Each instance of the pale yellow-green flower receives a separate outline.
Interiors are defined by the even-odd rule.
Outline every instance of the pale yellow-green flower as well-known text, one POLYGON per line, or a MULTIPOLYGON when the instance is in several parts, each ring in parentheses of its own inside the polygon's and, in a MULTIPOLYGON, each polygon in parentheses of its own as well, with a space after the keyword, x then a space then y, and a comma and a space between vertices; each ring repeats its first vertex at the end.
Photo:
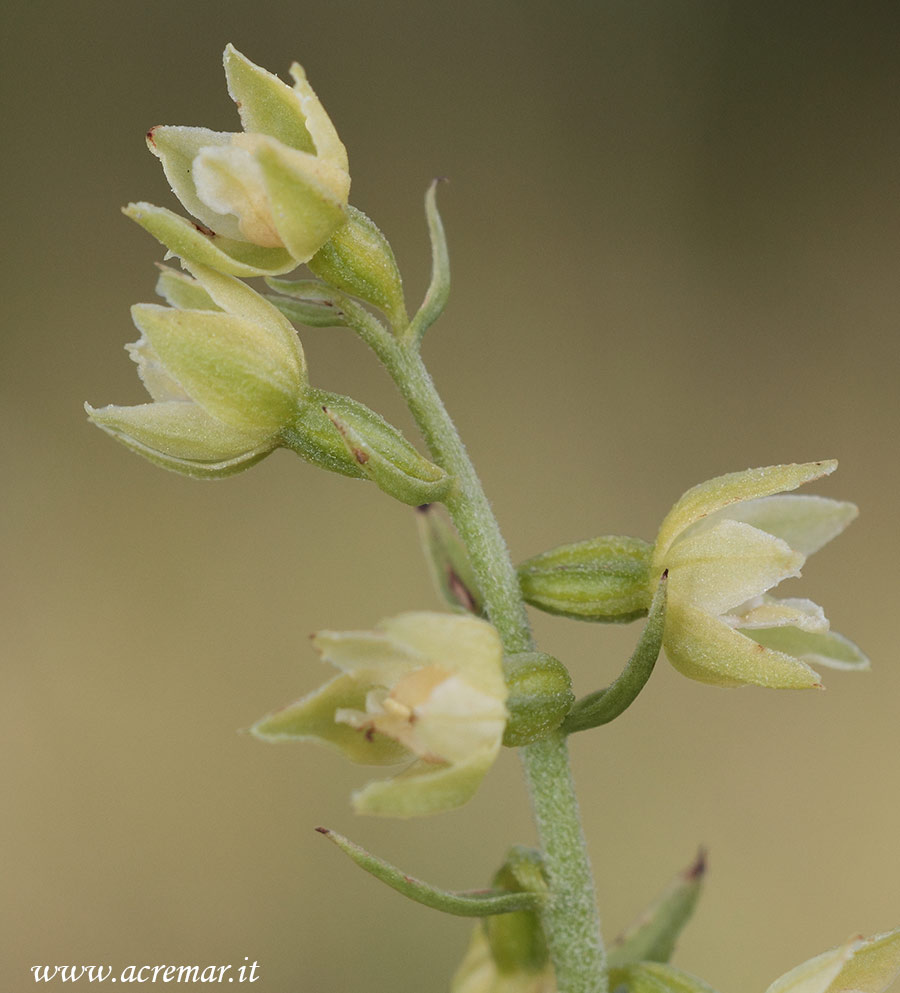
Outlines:
POLYGON ((556 993, 557 986, 552 965, 548 959, 537 971, 521 967, 512 967, 504 971, 499 967, 492 954, 490 945, 482 926, 478 925, 474 930, 467 952, 452 980, 450 993, 556 993))
POLYGON ((866 939, 857 938, 803 963, 778 979, 769 987, 766 993, 884 993, 900 975, 900 929, 866 939))
POLYGON ((266 740, 310 740, 335 748, 356 763, 376 765, 406 762, 408 767, 392 778, 371 783, 354 794, 353 803, 358 812, 406 817, 455 808, 469 800, 499 752, 507 716, 501 642, 493 626, 475 617, 427 612, 411 612, 380 622, 374 631, 317 633, 314 647, 342 673, 298 702, 259 721, 251 731, 266 740))
POLYGON ((814 664, 846 669, 868 668, 868 660, 851 641, 831 631, 821 607, 804 598, 775 599, 767 592, 788 578, 798 576, 806 558, 842 531, 858 515, 854 504, 820 497, 784 493, 835 470, 837 462, 828 461, 795 465, 780 465, 723 475, 695 487, 683 495, 662 522, 652 556, 651 576, 668 570, 668 600, 664 640, 665 653, 677 670, 694 679, 723 686, 756 685, 786 689, 821 686, 814 664))
POLYGON ((149 148, 160 159, 171 188, 199 226, 163 208, 144 203, 131 204, 125 211, 176 255, 240 277, 282 274, 309 260, 346 220, 350 181, 346 150, 299 64, 291 66, 292 88, 229 46, 223 56, 229 93, 238 107, 243 127, 242 133, 216 132, 202 127, 158 126, 148 133, 149 148))
POLYGON ((293 421, 308 385, 303 351, 291 323, 272 305, 241 281, 192 262, 188 267, 197 281, 170 271, 161 278, 161 291, 175 306, 139 304, 132 308, 133 321, 142 333, 139 341, 126 347, 153 402, 132 406, 85 407, 92 421, 109 434, 157 464, 193 477, 210 478, 225 476, 249 467, 277 447, 280 432, 293 421))

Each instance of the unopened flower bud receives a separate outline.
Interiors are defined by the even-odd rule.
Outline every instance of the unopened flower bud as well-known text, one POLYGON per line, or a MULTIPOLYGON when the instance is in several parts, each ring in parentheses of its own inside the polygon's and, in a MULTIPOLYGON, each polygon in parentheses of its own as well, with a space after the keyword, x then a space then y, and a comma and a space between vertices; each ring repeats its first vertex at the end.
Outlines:
POLYGON ((441 468, 422 456, 401 434, 378 415, 359 404, 347 404, 339 402, 322 408, 334 425, 347 450, 366 476, 374 481, 380 489, 404 503, 415 506, 443 499, 453 484, 453 479, 441 468))
POLYGON ((392 249, 384 235, 369 217, 354 207, 348 207, 348 219, 308 262, 309 268, 329 285, 374 305, 383 311, 395 326, 404 327, 407 321, 401 278, 392 249))
POLYGON ((606 536, 559 547, 531 558, 521 564, 518 570, 522 593, 528 603, 547 612, 581 620, 607 622, 628 622, 646 614, 652 596, 648 569, 653 546, 639 539, 621 536, 606 536))
POLYGON ((507 705, 510 714, 503 740, 504 746, 515 747, 525 745, 544 737, 560 725, 568 713, 574 701, 569 673, 563 663, 551 656, 538 652, 527 652, 505 657, 504 668, 509 694, 507 705))
MULTIPOLYGON (((516 911, 489 917, 475 928, 467 953, 452 982, 451 993, 556 993, 555 978, 539 917, 534 911, 516 911)), ((545 892, 546 887, 539 853, 516 845, 510 852, 506 862, 493 878, 493 890, 545 892)))

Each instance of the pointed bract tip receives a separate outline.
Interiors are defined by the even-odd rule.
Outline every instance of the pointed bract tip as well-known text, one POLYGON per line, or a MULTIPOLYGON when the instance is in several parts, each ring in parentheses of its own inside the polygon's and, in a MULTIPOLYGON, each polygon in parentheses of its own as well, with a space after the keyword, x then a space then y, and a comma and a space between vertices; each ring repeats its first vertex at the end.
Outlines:
POLYGON ((661 581, 663 580, 667 580, 669 571, 667 567, 663 572, 661 577, 661 581))
POLYGON ((317 832, 326 836, 328 836, 331 834, 331 830, 325 827, 318 826, 313 829, 317 832))
POLYGON ((416 512, 424 515, 429 513, 433 505, 434 504, 429 503, 425 503, 420 505, 415 508, 416 512))
POLYGON ((702 878, 707 871, 708 863, 707 851, 705 847, 701 846, 693 863, 684 871, 684 878, 687 880, 694 880, 702 878))

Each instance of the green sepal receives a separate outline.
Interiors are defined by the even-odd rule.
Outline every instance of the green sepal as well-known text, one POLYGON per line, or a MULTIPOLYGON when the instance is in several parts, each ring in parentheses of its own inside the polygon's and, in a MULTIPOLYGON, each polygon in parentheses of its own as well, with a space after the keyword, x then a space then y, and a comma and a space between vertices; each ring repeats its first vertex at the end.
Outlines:
POLYGON ((507 704, 509 715, 502 743, 509 748, 523 746, 545 737, 560 726, 573 705, 574 695, 571 690, 571 678, 564 664, 551 656, 538 652, 530 652, 507 656, 504 660, 504 671, 509 693, 507 704))
POLYGON ((250 61, 229 43, 225 49, 223 60, 229 94, 237 105, 245 132, 257 132, 277 139, 288 146, 315 155, 316 148, 306 126, 301 104, 297 93, 275 75, 250 61))
POLYGON ((134 406, 111 405, 96 409, 85 403, 85 409, 92 422, 125 446, 158 466, 195 479, 218 479, 228 477, 251 467, 271 452, 276 443, 254 444, 254 440, 214 419, 195 404, 174 401, 167 403, 151 403, 134 406))
POLYGON ((313 742, 337 750, 352 762, 363 765, 394 765, 410 759, 410 752, 396 741, 376 732, 366 733, 347 724, 335 721, 335 712, 340 708, 365 709, 366 694, 372 687, 349 675, 339 675, 302 699, 263 718, 249 729, 254 736, 271 742, 292 741, 313 742))
POLYGON ((456 530, 436 505, 428 503, 418 507, 416 518, 422 548, 437 592, 447 605, 456 610, 463 610, 481 617, 484 613, 483 600, 476 575, 467 551, 456 530))
POLYGON ((363 472, 383 491, 404 503, 415 506, 444 499, 453 484, 453 479, 443 469, 421 456, 398 431, 381 418, 376 421, 369 416, 359 417, 356 408, 345 405, 343 409, 329 403, 323 409, 336 428, 348 451, 360 466, 363 472))
POLYGON ((518 568, 520 585, 523 596, 528 603, 546 612, 579 620, 599 622, 628 622, 646 614, 650 600, 649 564, 654 546, 640 539, 621 536, 605 536, 556 548, 526 560, 518 568))
POLYGON ((428 815, 454 809, 467 803, 475 793, 496 758, 497 748, 484 748, 461 761, 441 766, 420 759, 389 779, 372 781, 352 794, 352 801, 355 812, 363 814, 403 818, 428 815))
MULTIPOLYGON (((221 421, 260 440, 275 433, 292 418, 305 390, 305 373, 301 353, 280 328, 276 330, 250 317, 218 312, 181 310, 153 304, 137 304, 132 307, 133 319, 170 375, 181 384, 188 395, 221 421)), ((249 287, 237 284, 250 293, 249 287)))
POLYGON ((295 281, 272 278, 266 278, 267 284, 280 295, 270 295, 266 298, 273 304, 292 322, 312 327, 325 327, 348 326, 349 322, 339 294, 323 283, 315 280, 301 280, 295 281))
POLYGON ((431 281, 422 304, 410 324, 409 335, 414 340, 420 340, 429 327, 440 317, 446 305, 450 290, 450 268, 448 248, 444 228, 436 203, 436 190, 439 180, 435 179, 426 193, 425 207, 432 252, 432 268, 431 281))
MULTIPOLYGON (((538 914, 533 910, 523 910, 500 917, 493 917, 482 923, 491 951, 491 955, 500 973, 508 974, 517 972, 538 973, 546 967, 550 955, 538 914)), ((539 851, 515 845, 507 855, 507 860, 493 878, 493 890, 521 893, 546 893, 547 886, 543 871, 543 862, 539 851)))
POLYGON ((631 993, 717 993, 714 989, 703 981, 667 964, 651 962, 633 964, 623 968, 610 969, 610 989, 615 990, 623 989, 631 993))
POLYGON ((499 914, 506 915, 523 910, 538 911, 543 903, 542 895, 534 892, 491 890, 457 892, 440 889, 406 874, 398 868, 370 853, 345 837, 327 828, 320 827, 315 829, 330 840, 360 867, 409 899, 428 907, 456 916, 471 917, 486 917, 499 914))
POLYGON ((186 274, 160 264, 158 267, 160 271, 156 286, 156 293, 174 308, 188 310, 206 310, 217 311, 221 309, 198 281, 186 274))
POLYGON ((383 234, 370 218, 354 207, 348 205, 347 212, 348 219, 307 262, 312 272, 331 286, 374 305, 385 313, 395 327, 405 328, 408 324, 400 274, 391 247, 383 234))
POLYGON ((662 645, 665 625, 667 594, 667 574, 663 573, 650 608, 648 619, 634 652, 622 672, 611 685, 582 698, 573 706, 562 726, 563 732, 567 734, 585 730, 608 723, 620 715, 632 704, 648 681, 657 661, 662 645))
POLYGON ((618 941, 609 948, 607 959, 610 968, 624 967, 630 963, 643 961, 668 962, 672 956, 678 937, 692 916, 701 892, 706 866, 705 854, 702 850, 691 866, 679 875, 659 899, 645 911, 632 927, 626 931, 618 941))
POLYGON ((287 147, 275 140, 260 136, 255 141, 254 158, 261 171, 279 238, 296 263, 308 261, 345 226, 349 177, 319 159, 287 147))
POLYGON ((196 225, 167 209, 144 202, 137 202, 123 208, 123 213, 141 226, 162 243, 171 254, 183 259, 198 262, 223 273, 243 278, 287 273, 297 267, 298 263, 286 249, 262 247, 247 242, 230 239, 202 230, 196 225))

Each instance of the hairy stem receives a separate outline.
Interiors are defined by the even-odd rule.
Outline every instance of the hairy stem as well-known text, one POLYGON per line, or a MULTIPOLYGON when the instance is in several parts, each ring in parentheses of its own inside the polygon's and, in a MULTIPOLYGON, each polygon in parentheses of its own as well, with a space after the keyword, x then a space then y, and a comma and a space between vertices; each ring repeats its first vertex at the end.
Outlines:
MULTIPOLYGON (((554 965, 559 993, 608 993, 608 980, 592 878, 570 770, 565 736, 557 733, 519 750, 529 786, 550 892, 541 918, 554 965)), ((506 654, 533 651, 535 647, 515 569, 495 517, 465 447, 414 345, 394 340, 375 349, 406 400, 435 461, 456 478, 457 486, 445 503, 468 550, 480 584, 489 618, 500 634, 506 654)))

